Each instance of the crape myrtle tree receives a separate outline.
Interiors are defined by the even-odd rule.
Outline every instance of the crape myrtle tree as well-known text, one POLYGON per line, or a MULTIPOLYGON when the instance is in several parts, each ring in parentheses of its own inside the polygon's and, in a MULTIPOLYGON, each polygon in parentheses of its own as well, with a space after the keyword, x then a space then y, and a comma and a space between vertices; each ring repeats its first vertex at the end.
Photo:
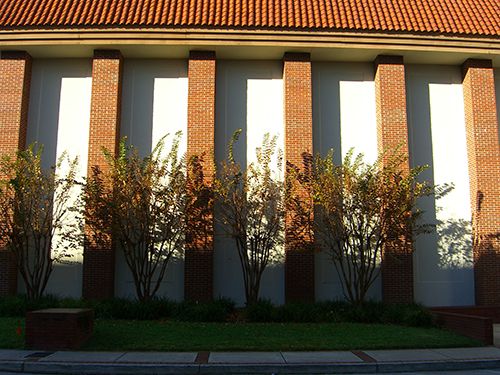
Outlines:
POLYGON ((219 224, 227 237, 235 241, 243 273, 246 302, 247 306, 251 305, 258 301, 261 278, 264 271, 268 265, 279 257, 278 248, 283 244, 283 236, 285 212, 285 188, 284 182, 280 175, 282 168, 283 159, 276 145, 277 137, 270 137, 269 133, 264 136, 262 146, 256 149, 256 162, 249 164, 245 170, 240 163, 234 160, 233 150, 241 130, 234 133, 228 146, 227 161, 220 163, 220 167, 215 169, 214 183, 215 201, 219 224), (277 158, 277 169, 272 166, 276 154, 277 158))
POLYGON ((98 238, 104 234, 117 244, 119 251, 123 251, 126 263, 133 277, 138 300, 144 302, 151 300, 159 288, 166 272, 167 266, 172 257, 182 253, 185 240, 185 227, 186 221, 185 208, 188 201, 186 193, 186 163, 184 158, 179 156, 179 144, 181 133, 177 132, 173 140, 172 146, 167 155, 163 158, 164 141, 166 136, 161 139, 148 157, 140 158, 134 146, 126 147, 123 137, 116 155, 103 147, 108 166, 106 173, 94 166, 83 193, 85 223, 91 236, 98 238))
POLYGON ((318 156, 300 173, 295 169, 290 169, 289 178, 289 208, 294 211, 298 222, 308 222, 315 230, 315 241, 319 250, 325 251, 331 259, 342 282, 344 298, 358 307, 364 303, 368 290, 380 274, 384 250, 397 248, 403 251, 411 251, 411 243, 415 235, 429 230, 429 225, 419 223, 423 212, 417 208, 416 202, 419 197, 431 195, 433 188, 427 183, 417 182, 416 178, 425 167, 416 167, 405 173, 401 167, 408 158, 394 150, 391 154, 387 151, 373 164, 363 163, 363 154, 353 157, 353 148, 345 156, 342 165, 334 165, 332 150, 325 159, 318 156), (296 191, 299 189, 307 192, 305 199, 303 193, 298 200, 296 191))
POLYGON ((29 300, 38 299, 43 295, 55 263, 63 261, 63 258, 70 257, 69 250, 75 248, 80 242, 81 227, 72 213, 77 210, 74 195, 74 189, 78 183, 75 179, 78 168, 78 158, 70 160, 65 152, 60 156, 53 167, 44 170, 41 162, 43 145, 34 150, 34 143, 25 150, 18 150, 15 155, 5 154, 0 161, 0 241, 13 255, 14 262, 25 284, 26 296, 29 300))

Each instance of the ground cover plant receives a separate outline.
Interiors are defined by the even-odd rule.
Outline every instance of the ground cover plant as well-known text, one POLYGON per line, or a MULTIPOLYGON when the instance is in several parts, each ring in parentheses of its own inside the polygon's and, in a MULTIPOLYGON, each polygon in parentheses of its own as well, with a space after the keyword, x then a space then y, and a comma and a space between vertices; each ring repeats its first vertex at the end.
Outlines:
POLYGON ((390 305, 379 302, 369 301, 359 308, 345 301, 329 301, 314 303, 292 303, 282 306, 275 306, 268 300, 261 300, 246 309, 235 309, 234 302, 228 299, 220 299, 204 304, 186 301, 174 302, 167 299, 156 298, 146 303, 124 298, 116 298, 100 301, 66 298, 48 295, 36 301, 27 300, 25 296, 0 297, 0 349, 22 349, 24 344, 24 315, 26 311, 56 307, 77 308, 95 308, 95 333, 82 350, 106 350, 209 351, 266 350, 270 351, 291 350, 330 350, 459 347, 482 346, 481 342, 435 327, 433 314, 420 304, 390 305))
POLYGON ((419 327, 435 327, 435 316, 422 305, 417 303, 401 304, 388 304, 376 301, 368 301, 360 308, 344 300, 315 302, 317 303, 293 302, 279 306, 273 304, 270 300, 262 299, 244 309, 236 309, 234 301, 224 298, 201 304, 190 301, 175 302, 165 298, 155 298, 147 303, 132 299, 122 298, 113 298, 102 300, 92 300, 68 298, 63 298, 49 294, 36 301, 29 300, 23 295, 0 297, 0 317, 24 317, 26 312, 48 308, 92 308, 96 319, 156 320, 160 319, 184 322, 221 322, 290 323, 347 323, 392 324, 419 327))

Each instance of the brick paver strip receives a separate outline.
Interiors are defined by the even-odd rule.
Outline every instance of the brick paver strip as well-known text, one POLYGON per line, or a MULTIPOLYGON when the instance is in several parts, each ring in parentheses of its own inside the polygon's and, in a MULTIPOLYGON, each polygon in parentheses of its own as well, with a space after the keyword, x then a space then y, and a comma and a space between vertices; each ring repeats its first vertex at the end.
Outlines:
POLYGON ((198 354, 195 361, 195 364, 207 364, 210 353, 211 352, 206 351, 202 351, 198 353, 198 354))
POLYGON ((377 361, 373 358, 362 351, 360 350, 354 350, 350 352, 352 353, 367 363, 376 363, 377 361))

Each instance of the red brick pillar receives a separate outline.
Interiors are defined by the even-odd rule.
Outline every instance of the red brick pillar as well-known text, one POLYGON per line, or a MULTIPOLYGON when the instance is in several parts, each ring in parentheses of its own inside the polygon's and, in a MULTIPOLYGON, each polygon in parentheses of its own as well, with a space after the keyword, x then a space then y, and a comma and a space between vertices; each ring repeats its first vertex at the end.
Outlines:
MULTIPOLYGON (((381 56, 375 60, 375 77, 378 149, 379 153, 383 153, 385 149, 394 147, 402 143, 400 151, 408 155, 408 136, 406 102, 405 70, 402 56, 381 56)), ((384 250, 382 265, 382 298, 384 302, 397 303, 410 302, 414 300, 413 269, 413 256, 410 242, 405 248, 391 246, 387 246, 384 250)), ((409 172, 409 165, 407 161, 401 168, 403 172, 409 172)))
MULTIPOLYGON (((312 92, 310 55, 306 53, 285 53, 284 58, 283 78, 284 90, 284 121, 285 149, 284 156, 287 164, 302 168, 304 164, 304 157, 309 158, 313 152, 312 129, 312 92)), ((307 240, 296 238, 300 235, 297 231, 293 232, 286 230, 285 243, 285 302, 294 300, 309 301, 315 301, 314 262, 314 254, 313 247, 307 245, 307 240)), ((290 228, 291 217, 288 213, 285 226, 290 228)))
MULTIPOLYGON (((32 66, 32 57, 26 52, 1 51, 0 64, 0 132, 1 136, 0 149, 0 156, 8 153, 13 154, 19 149, 24 149, 26 146, 26 138, 29 100, 32 66)), ((12 295, 17 293, 17 270, 11 253, 4 246, 0 246, 0 295, 12 295)))
POLYGON ((207 301, 213 299, 213 215, 212 194, 209 188, 212 182, 213 166, 210 159, 210 155, 214 148, 215 106, 215 52, 207 51, 191 51, 189 59, 189 69, 187 150, 188 158, 206 153, 204 162, 200 163, 198 171, 193 172, 198 175, 193 177, 190 182, 203 192, 199 202, 193 209, 197 211, 192 216, 192 220, 188 219, 185 255, 185 267, 184 296, 186 300, 207 301), (200 227, 194 218, 197 214, 202 214, 209 222, 208 226, 200 227))
POLYGON ((500 244, 499 240, 500 226, 500 188, 499 184, 500 164, 497 113, 495 98, 494 74, 491 60, 479 60, 469 59, 462 66, 463 88, 468 156, 470 191, 473 233, 474 255, 475 293, 476 305, 500 305, 500 244))
MULTIPOLYGON (((103 145, 112 152, 117 152, 120 139, 120 130, 121 108, 123 73, 123 58, 119 50, 96 50, 94 54, 92 74, 92 85, 88 161, 88 175, 92 175, 92 168, 97 166, 102 171, 106 171, 107 166, 102 149, 103 145)), ((93 236, 87 232, 87 238, 84 251, 83 276, 83 297, 91 299, 99 299, 114 296, 115 263, 115 254, 114 247, 109 238, 101 236, 93 236)))

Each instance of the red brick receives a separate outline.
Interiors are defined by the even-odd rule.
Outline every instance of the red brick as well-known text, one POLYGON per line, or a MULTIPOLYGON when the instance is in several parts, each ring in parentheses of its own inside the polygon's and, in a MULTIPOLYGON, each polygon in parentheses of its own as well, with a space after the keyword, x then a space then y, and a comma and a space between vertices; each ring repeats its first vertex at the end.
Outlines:
POLYGON ((94 315, 92 309, 46 309, 26 313, 25 349, 38 350, 75 350, 79 348, 92 336, 94 324, 94 315))
MULTIPOLYGON (((310 158, 313 152, 312 131, 312 109, 311 68, 310 55, 306 53, 285 53, 283 73, 284 97, 285 148, 284 153, 285 161, 288 166, 293 165, 299 168, 303 168, 305 159, 310 158)), ((312 243, 307 244, 308 238, 313 238, 310 233, 305 234, 291 233, 285 227, 285 302, 294 300, 309 301, 315 301, 314 262, 314 248, 312 243), (305 236, 300 239, 296 236, 305 236)), ((286 227, 290 227, 292 218, 291 213, 287 213, 286 227)))
MULTIPOLYGON (((379 55, 375 61, 376 112, 377 120, 377 137, 379 154, 383 153, 387 148, 393 148, 402 143, 400 151, 408 155, 408 136, 406 102, 405 70, 402 56, 387 56, 379 55)), ((414 298, 413 271, 413 258, 411 242, 404 248, 389 245, 384 249, 382 265, 382 299, 386 302, 396 303, 411 302, 414 298)), ((401 168, 404 173, 409 173, 409 165, 407 161, 401 168)))
MULTIPOLYGON (((95 50, 94 55, 92 77, 91 107, 87 174, 90 175, 93 167, 97 166, 103 171, 107 170, 107 164, 102 151, 103 146, 113 153, 117 152, 120 139, 120 126, 123 76, 123 58, 120 51, 110 50, 95 50)), ((82 294, 84 298, 99 299, 114 296, 115 260, 115 251, 112 241, 104 236, 93 236, 87 230, 84 253, 82 294)))
POLYGON ((196 209, 203 209, 210 223, 202 230, 192 217, 191 221, 188 214, 185 255, 184 286, 184 296, 186 300, 207 301, 213 299, 213 194, 209 189, 213 172, 210 156, 214 148, 215 114, 215 52, 209 51, 191 51, 189 61, 188 118, 187 153, 189 158, 206 153, 205 161, 199 165, 204 169, 200 169, 190 182, 197 185, 203 184, 208 188, 203 190, 204 194, 200 197, 201 205, 196 209))
POLYGON ((500 225, 500 188, 497 180, 500 175, 500 158, 498 136, 497 111, 495 97, 494 74, 491 61, 470 59, 462 65, 463 88, 469 173, 473 236, 475 291, 476 305, 494 306, 500 304, 500 244, 498 236, 500 225))
MULTIPOLYGON (((26 145, 26 138, 29 100, 32 68, 32 58, 27 52, 21 51, 2 51, 0 62, 0 132, 2 136, 2 141, 0 144, 0 156, 7 154, 13 154, 19 149, 25 149, 26 145)), ((0 295, 12 295, 17 293, 17 271, 12 254, 5 246, 0 244, 0 295)))

